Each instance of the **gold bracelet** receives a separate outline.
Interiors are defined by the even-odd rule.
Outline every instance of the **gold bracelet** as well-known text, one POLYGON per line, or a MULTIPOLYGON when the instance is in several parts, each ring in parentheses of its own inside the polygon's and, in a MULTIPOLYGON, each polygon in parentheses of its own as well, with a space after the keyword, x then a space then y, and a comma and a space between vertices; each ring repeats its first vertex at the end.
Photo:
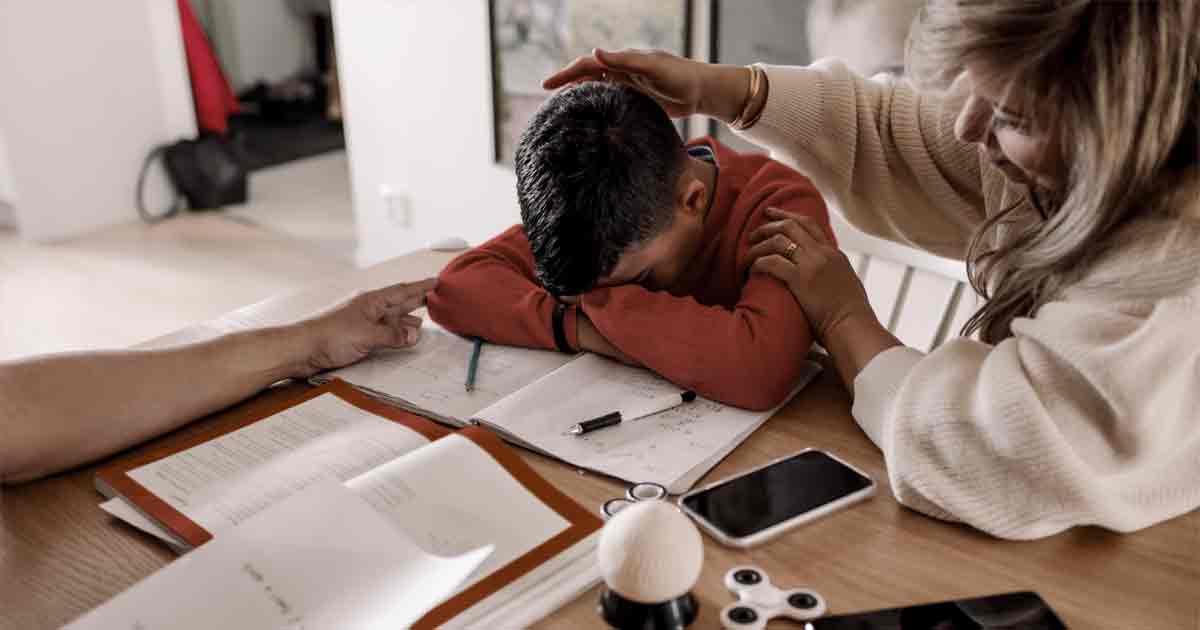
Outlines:
POLYGON ((744 128, 744 121, 753 98, 759 87, 759 76, 754 65, 745 67, 750 71, 750 79, 742 109, 734 119, 730 123, 730 127, 736 130, 740 130, 744 128))
POLYGON ((765 107, 768 84, 765 72, 758 65, 751 65, 746 68, 751 71, 750 83, 742 111, 730 124, 731 128, 741 131, 749 128, 755 124, 761 116, 765 107))
POLYGON ((756 96, 755 100, 750 109, 750 115, 748 119, 744 121, 744 129, 752 128, 760 119, 765 111, 767 102, 769 98, 769 92, 770 86, 768 77, 765 71, 759 65, 754 65, 760 76, 760 91, 756 96))

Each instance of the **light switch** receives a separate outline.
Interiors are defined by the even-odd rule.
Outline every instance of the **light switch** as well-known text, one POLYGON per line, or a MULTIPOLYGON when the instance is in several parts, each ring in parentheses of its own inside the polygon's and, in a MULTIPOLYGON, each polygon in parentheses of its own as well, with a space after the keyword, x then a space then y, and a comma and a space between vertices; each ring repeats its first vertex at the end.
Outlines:
POLYGON ((385 184, 379 186, 379 193, 383 203, 385 216, 393 225, 405 229, 411 229, 413 225, 413 215, 411 199, 406 195, 393 189, 385 184))

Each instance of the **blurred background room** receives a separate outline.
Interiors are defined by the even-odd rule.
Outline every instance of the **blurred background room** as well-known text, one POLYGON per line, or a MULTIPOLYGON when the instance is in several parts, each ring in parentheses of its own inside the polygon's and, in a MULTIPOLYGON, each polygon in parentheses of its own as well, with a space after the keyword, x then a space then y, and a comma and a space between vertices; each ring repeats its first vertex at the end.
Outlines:
MULTIPOLYGON (((140 0, 99 3, 17 0, 0 4, 0 307, 0 359, 60 350, 128 346, 279 293, 296 290, 342 271, 367 266, 454 236, 474 245, 519 220, 511 161, 512 148, 528 118, 546 96, 538 84, 550 71, 593 47, 651 47, 718 62, 803 64, 826 54, 839 55, 863 72, 901 72, 903 39, 918 3, 912 0, 763 0, 747 4, 725 0, 281 0, 140 0), (845 41, 874 42, 838 50, 845 41)), ((744 150, 753 147, 698 118, 678 124, 686 138, 711 134, 744 150)))

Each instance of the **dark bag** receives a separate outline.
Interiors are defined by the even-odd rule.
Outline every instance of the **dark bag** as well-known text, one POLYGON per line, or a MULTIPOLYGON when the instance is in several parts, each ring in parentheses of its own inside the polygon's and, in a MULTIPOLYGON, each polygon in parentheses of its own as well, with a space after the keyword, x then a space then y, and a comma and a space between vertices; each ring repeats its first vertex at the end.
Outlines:
POLYGON ((226 205, 244 203, 247 198, 247 171, 226 138, 218 135, 206 134, 194 140, 185 140, 157 147, 147 156, 139 177, 137 193, 137 206, 140 215, 145 222, 154 223, 174 215, 183 207, 183 199, 192 210, 217 209, 226 205), (168 210, 161 214, 153 215, 145 208, 144 197, 145 179, 150 166, 162 154, 169 178, 178 195, 168 210))

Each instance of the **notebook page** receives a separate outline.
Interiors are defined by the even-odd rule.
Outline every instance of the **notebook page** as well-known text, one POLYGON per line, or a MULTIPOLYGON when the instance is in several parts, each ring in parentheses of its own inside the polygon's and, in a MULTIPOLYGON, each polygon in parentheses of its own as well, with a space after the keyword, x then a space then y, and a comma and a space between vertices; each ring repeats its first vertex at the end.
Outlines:
POLYGON ((327 393, 207 442, 129 471, 127 475, 212 534, 228 529, 291 494, 321 480, 345 481, 430 442, 426 437, 409 428, 361 409, 334 395, 327 393))
POLYGON ((688 490, 698 476, 694 472, 716 464, 717 458, 746 437, 775 411, 747 411, 702 398, 661 413, 576 437, 567 431, 574 423, 616 411, 638 409, 656 397, 681 392, 680 388, 649 370, 628 366, 595 354, 586 354, 524 389, 479 412, 478 417, 539 450, 569 463, 633 482, 657 482, 675 494, 688 490))
POLYGON ((424 552, 390 522, 340 484, 324 480, 250 518, 242 524, 159 571, 68 626, 77 630, 88 628, 194 629, 229 628, 397 628, 409 626, 455 591, 491 551, 487 546, 456 557, 438 557, 424 552))
POLYGON ((422 337, 416 347, 382 351, 359 363, 318 376, 313 382, 324 382, 336 376, 360 388, 373 391, 442 417, 464 421, 472 417, 479 411, 570 361, 572 357, 562 353, 485 343, 480 354, 474 392, 465 392, 466 375, 473 344, 471 340, 455 335, 436 325, 426 324, 422 329, 422 337))
POLYGON ((346 485, 394 523, 425 551, 440 556, 454 556, 485 545, 494 545, 494 552, 463 584, 464 589, 528 552, 569 527, 570 523, 528 491, 486 452, 469 439, 459 435, 450 435, 349 481, 346 485))

